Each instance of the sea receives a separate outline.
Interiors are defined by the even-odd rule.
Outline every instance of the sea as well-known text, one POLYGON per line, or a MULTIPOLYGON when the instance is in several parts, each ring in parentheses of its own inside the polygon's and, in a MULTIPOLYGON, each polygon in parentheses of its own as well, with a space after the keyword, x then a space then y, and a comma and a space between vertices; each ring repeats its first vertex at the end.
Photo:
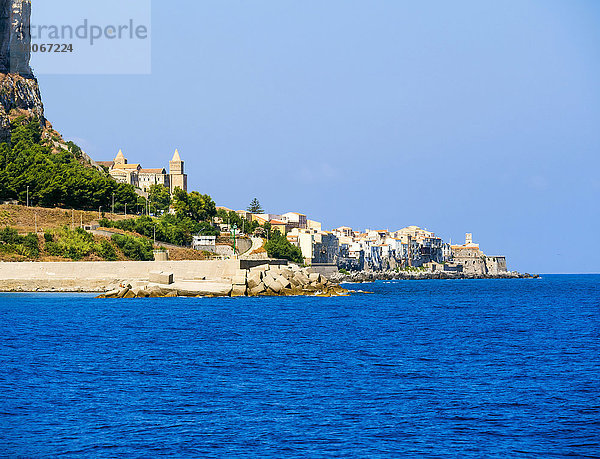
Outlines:
POLYGON ((38 294, 0 294, 0 457, 79 457, 310 458, 333 457, 380 458, 521 458, 600 457, 600 275, 546 275, 540 279, 391 281, 347 286, 372 293, 338 298, 308 298, 95 300, 92 295, 38 294))

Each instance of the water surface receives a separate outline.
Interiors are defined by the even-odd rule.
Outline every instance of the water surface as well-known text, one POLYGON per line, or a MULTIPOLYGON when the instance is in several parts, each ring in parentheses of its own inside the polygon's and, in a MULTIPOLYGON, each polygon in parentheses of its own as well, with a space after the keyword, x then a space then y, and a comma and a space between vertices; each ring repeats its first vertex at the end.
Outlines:
POLYGON ((371 290, 376 294, 346 298, 95 300, 88 295, 0 295, 0 456, 195 457, 600 457, 600 276, 548 276, 541 280, 405 281, 351 286, 371 290))

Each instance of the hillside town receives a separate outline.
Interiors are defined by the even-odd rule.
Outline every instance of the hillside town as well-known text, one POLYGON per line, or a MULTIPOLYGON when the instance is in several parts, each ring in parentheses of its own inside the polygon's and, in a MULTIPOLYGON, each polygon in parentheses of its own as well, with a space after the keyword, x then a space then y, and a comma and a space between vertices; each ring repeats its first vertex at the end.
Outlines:
MULTIPOLYGON (((347 271, 378 271, 401 270, 413 268, 426 270, 432 272, 449 272, 479 275, 495 275, 507 272, 507 265, 505 256, 488 256, 480 248, 479 244, 474 243, 472 233, 466 234, 465 243, 458 245, 445 242, 434 233, 415 226, 410 226, 396 231, 384 230, 372 230, 358 231, 344 226, 326 232, 322 228, 322 223, 311 219, 302 213, 290 212, 283 214, 256 214, 242 210, 235 211, 225 207, 217 207, 228 212, 232 212, 249 221, 256 221, 262 226, 268 224, 285 236, 290 243, 301 249, 305 265, 320 268, 332 267, 347 271)), ((223 231, 227 232, 233 230, 224 222, 219 222, 223 231)))
MULTIPOLYGON (((350 272, 363 271, 391 271, 417 269, 434 272, 460 273, 474 275, 496 275, 507 272, 507 265, 505 256, 488 256, 480 248, 479 244, 474 243, 472 234, 467 232, 464 244, 454 244, 444 241, 434 233, 416 226, 409 226, 395 231, 366 229, 362 232, 346 226, 325 231, 321 222, 310 219, 307 215, 297 212, 289 212, 282 214, 254 213, 249 210, 235 210, 222 206, 217 206, 217 210, 235 214, 246 221, 255 222, 261 227, 268 227, 284 236, 290 244, 300 249, 305 265, 326 272, 332 269, 350 272)), ((120 149, 113 161, 96 161, 97 166, 104 168, 117 182, 132 185, 141 196, 147 197, 152 185, 159 185, 167 189, 172 196, 178 187, 187 192, 187 176, 184 171, 184 163, 177 149, 169 163, 169 172, 164 168, 145 169, 138 163, 130 163, 120 149)), ((192 249, 220 253, 216 246, 217 237, 199 234, 193 237, 192 249)), ((236 232, 236 236, 245 236, 244 228, 235 228, 228 222, 216 217, 214 221, 224 236, 236 232)), ((267 256, 260 252, 251 255, 256 258, 267 256)))

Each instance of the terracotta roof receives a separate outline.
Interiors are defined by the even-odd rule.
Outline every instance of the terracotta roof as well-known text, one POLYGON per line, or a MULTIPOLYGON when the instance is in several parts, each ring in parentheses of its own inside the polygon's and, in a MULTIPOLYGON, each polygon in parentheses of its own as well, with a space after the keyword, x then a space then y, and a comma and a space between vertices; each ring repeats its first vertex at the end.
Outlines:
POLYGON ((115 164, 115 169, 128 170, 133 169, 137 169, 141 167, 140 164, 115 164))
POLYGON ((285 225, 285 222, 278 220, 271 220, 269 223, 277 225, 285 225))

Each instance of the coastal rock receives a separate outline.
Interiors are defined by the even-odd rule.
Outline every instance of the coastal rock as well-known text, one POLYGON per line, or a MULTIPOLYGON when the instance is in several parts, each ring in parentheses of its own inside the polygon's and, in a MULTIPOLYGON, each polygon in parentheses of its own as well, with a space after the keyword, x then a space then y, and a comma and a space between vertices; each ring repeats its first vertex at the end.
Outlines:
POLYGON ((262 282, 262 272, 256 271, 250 271, 247 278, 247 282, 248 288, 253 289, 259 286, 262 282))
POLYGON ((5 73, 10 73, 29 77, 33 76, 31 68, 29 64, 30 60, 31 38, 30 28, 31 6, 31 0, 0 0, 0 72, 5 73))
POLYGON ((249 292, 251 296, 257 296, 265 292, 266 292, 266 288, 265 284, 261 282, 260 284, 255 287, 250 289, 250 292, 249 292))
POLYGON ((0 143, 11 141, 11 121, 21 115, 25 115, 29 119, 37 118, 42 128, 50 127, 46 122, 38 83, 33 74, 29 65, 31 40, 30 27, 31 1, 27 0, 0 0, 0 143))
POLYGON ((246 284, 242 284, 236 285, 234 284, 232 288, 231 296, 234 297, 239 297, 246 296, 247 290, 246 284))

